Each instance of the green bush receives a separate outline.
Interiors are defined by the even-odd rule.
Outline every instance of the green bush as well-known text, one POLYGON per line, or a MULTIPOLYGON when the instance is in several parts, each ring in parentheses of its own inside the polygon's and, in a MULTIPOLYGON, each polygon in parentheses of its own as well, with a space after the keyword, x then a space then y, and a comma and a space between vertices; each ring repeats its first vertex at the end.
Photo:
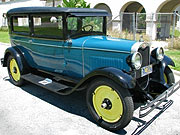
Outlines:
POLYGON ((2 26, 1 28, 0 26, 0 31, 8 32, 8 27, 2 26))

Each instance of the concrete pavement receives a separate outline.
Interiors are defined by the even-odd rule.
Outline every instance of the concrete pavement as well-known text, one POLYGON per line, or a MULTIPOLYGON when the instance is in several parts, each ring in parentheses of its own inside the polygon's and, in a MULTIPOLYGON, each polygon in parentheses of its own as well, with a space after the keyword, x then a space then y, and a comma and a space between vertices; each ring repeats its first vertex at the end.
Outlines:
MULTIPOLYGON (((61 96, 44 89, 36 86, 32 84, 28 84, 20 88, 15 86, 9 82, 9 78, 7 73, 7 69, 0 66, 0 135, 62 135, 106 135, 125 134, 129 135, 133 134, 152 135, 180 135, 180 90, 173 94, 168 100, 172 100, 165 110, 155 110, 144 118, 140 119, 138 117, 138 113, 139 109, 135 110, 133 119, 129 125, 125 129, 115 132, 111 132, 104 129, 96 125, 94 121, 91 117, 87 109, 85 101, 85 92, 76 92, 68 96, 61 96)), ((0 45, 0 58, 3 57, 3 52, 8 46, 4 45, 0 45)), ((176 81, 180 80, 180 76, 176 76, 176 81)))

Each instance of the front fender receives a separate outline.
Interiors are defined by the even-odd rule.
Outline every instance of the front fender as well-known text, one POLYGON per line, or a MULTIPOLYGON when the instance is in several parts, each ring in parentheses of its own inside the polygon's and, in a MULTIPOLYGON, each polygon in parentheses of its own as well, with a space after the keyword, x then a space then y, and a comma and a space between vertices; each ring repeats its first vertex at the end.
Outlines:
POLYGON ((3 67, 7 67, 8 56, 9 57, 11 55, 15 58, 19 67, 21 73, 23 74, 24 71, 28 71, 24 69, 28 69, 28 66, 25 60, 23 55, 20 50, 16 47, 14 46, 15 47, 10 47, 6 49, 4 57, 3 66, 3 67))
POLYGON ((163 70, 167 67, 166 66, 170 65, 174 67, 175 67, 175 64, 173 60, 169 57, 165 55, 163 60, 161 61, 163 70))
POLYGON ((165 68, 169 65, 173 66, 174 68, 175 66, 175 64, 171 58, 165 55, 163 60, 161 61, 160 74, 160 82, 165 85, 167 85, 164 78, 164 74, 165 68))
POLYGON ((172 59, 167 56, 164 56, 164 59, 160 62, 159 63, 159 64, 154 66, 154 69, 155 71, 151 76, 153 80, 154 81, 162 84, 167 87, 168 87, 165 81, 164 76, 164 72, 166 67, 170 65, 175 67, 175 64, 172 59))
POLYGON ((101 76, 101 77, 105 77, 111 79, 123 87, 128 89, 132 89, 135 88, 136 82, 136 80, 130 75, 129 75, 121 70, 111 67, 105 67, 107 68, 103 68, 97 69, 93 71, 84 77, 80 82, 78 86, 82 85, 83 83, 88 82, 92 80, 101 76))

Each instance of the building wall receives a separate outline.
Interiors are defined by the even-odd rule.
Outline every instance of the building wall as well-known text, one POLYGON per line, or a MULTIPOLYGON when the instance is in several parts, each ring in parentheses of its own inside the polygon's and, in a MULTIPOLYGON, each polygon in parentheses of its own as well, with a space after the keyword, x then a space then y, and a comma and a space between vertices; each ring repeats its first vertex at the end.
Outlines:
POLYGON ((7 11, 13 8, 21 7, 36 6, 45 6, 46 1, 38 0, 23 0, 13 1, 5 0, 9 2, 1 2, 0 5, 0 27, 8 25, 7 24, 7 20, 6 22, 5 18, 3 18, 3 14, 6 13, 7 13, 7 11))
MULTIPOLYGON (((91 3, 91 8, 98 8, 107 10, 112 16, 108 20, 115 19, 109 25, 113 27, 111 28, 120 28, 122 27, 120 23, 124 21, 119 20, 123 18, 114 18, 118 15, 123 12, 137 12, 135 13, 142 12, 142 11, 146 13, 146 34, 150 35, 154 40, 156 37, 157 26, 156 25, 156 19, 155 17, 152 24, 151 18, 151 14, 160 13, 158 12, 165 13, 172 13, 179 5, 180 7, 180 0, 84 0, 88 3, 91 3)), ((3 0, 0 0, 0 27, 4 25, 6 25, 6 20, 2 17, 4 12, 5 14, 9 9, 17 7, 36 6, 53 6, 52 1, 54 0, 5 0, 7 2, 2 2, 3 0)), ((55 6, 59 5, 62 1, 63 0, 55 0, 55 6)), ((177 24, 178 28, 180 24, 180 20, 177 24)), ((168 27, 167 30, 169 29, 168 27)))
MULTIPOLYGON (((138 13, 142 11, 144 11, 146 14, 146 34, 150 36, 153 40, 156 39, 157 27, 157 19, 155 16, 152 21, 152 18, 153 14, 160 13, 172 13, 179 5, 180 7, 180 0, 110 0, 112 1, 108 0, 85 0, 89 3, 91 3, 91 7, 93 8, 102 5, 104 5, 100 7, 103 7, 105 4, 110 10, 109 14, 110 12, 112 15, 112 19, 114 19, 114 21, 112 23, 113 28, 119 28, 121 32, 122 28, 122 24, 120 24, 124 21, 119 18, 118 16, 116 19, 116 16, 123 12, 131 12, 138 13)), ((163 31, 169 31, 170 29, 170 25, 167 25, 167 28, 163 31)), ((171 21, 169 20, 165 20, 166 22, 171 21)), ((105 7, 104 9, 106 9, 105 7)), ((167 34, 166 36, 168 36, 167 34)), ((168 16, 167 17, 168 19, 168 16)))

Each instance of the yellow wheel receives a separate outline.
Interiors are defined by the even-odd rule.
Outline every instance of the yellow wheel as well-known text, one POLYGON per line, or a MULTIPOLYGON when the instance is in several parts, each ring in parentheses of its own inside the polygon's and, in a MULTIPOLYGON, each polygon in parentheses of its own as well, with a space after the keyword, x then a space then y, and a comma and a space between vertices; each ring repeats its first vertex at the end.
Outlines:
POLYGON ((9 56, 8 60, 7 63, 8 61, 7 66, 9 75, 10 79, 10 80, 13 84, 18 86, 22 85, 23 81, 21 78, 21 72, 19 68, 18 64, 16 60, 13 56, 9 56))
POLYGON ((15 59, 13 57, 10 61, 10 72, 12 77, 15 81, 19 81, 20 79, 20 73, 19 68, 15 59))
POLYGON ((165 73, 164 72, 164 77, 165 83, 168 83, 167 77, 165 73))
POLYGON ((121 99, 116 91, 111 88, 111 87, 104 85, 103 85, 96 88, 93 94, 93 105, 98 115, 105 121, 111 123, 117 122, 121 117, 123 113, 123 107, 121 99))
POLYGON ((98 78, 91 83, 89 88, 88 88, 86 97, 87 103, 88 108, 92 116, 99 125, 109 130, 118 130, 123 128, 131 121, 133 114, 134 108, 133 101, 131 95, 128 90, 128 89, 123 88, 111 80, 106 78, 98 78))

